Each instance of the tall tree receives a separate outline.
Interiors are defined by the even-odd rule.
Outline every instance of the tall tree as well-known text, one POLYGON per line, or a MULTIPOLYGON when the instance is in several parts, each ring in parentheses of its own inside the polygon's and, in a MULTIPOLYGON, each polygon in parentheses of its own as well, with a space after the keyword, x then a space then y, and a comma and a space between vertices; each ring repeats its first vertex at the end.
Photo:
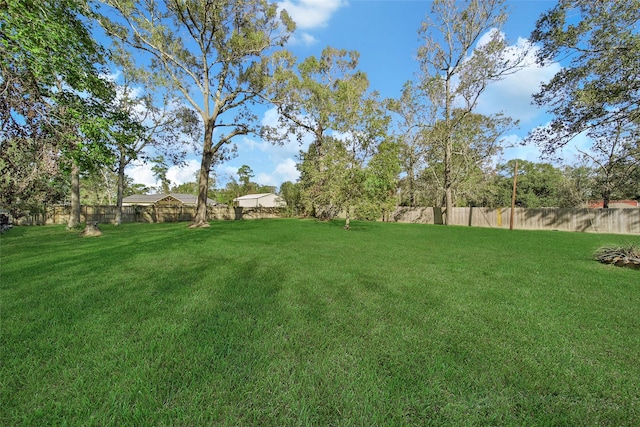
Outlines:
POLYGON ((552 154, 583 132, 597 140, 603 136, 614 144, 619 128, 627 131, 640 125, 640 0, 601 0, 597 1, 581 0, 560 0, 557 5, 539 18, 530 39, 540 45, 537 55, 539 63, 543 64, 560 59, 568 63, 533 97, 536 105, 547 106, 554 117, 549 125, 531 132, 530 139, 542 147, 545 154, 552 154))
MULTIPOLYGON (((123 118, 114 129, 112 146, 116 155, 115 168, 117 175, 117 187, 115 224, 120 225, 122 216, 122 202, 126 177, 125 172, 127 166, 136 160, 148 161, 151 150, 169 160, 172 164, 181 164, 186 154, 184 140, 189 139, 193 140, 201 136, 201 124, 196 113, 166 94, 152 95, 151 82, 141 77, 138 87, 125 75, 124 83, 118 86, 118 96, 114 108, 123 118)), ((124 65, 126 71, 130 72, 126 55, 122 54, 117 57, 124 65)))
MULTIPOLYGON (((376 153, 384 153, 384 148, 379 152, 379 147, 388 140, 387 134, 390 118, 383 105, 377 98, 377 93, 367 94, 368 82, 365 77, 357 81, 359 85, 347 84, 341 84, 337 93, 343 107, 339 110, 338 131, 343 135, 335 140, 344 146, 344 157, 333 165, 335 172, 331 174, 331 180, 336 189, 334 203, 344 211, 346 216, 345 229, 350 229, 350 220, 352 216, 352 209, 361 204, 367 195, 374 195, 374 191, 367 194, 367 172, 375 171, 380 179, 383 179, 383 171, 376 171, 373 166, 367 171, 367 165, 376 153)), ((389 165, 390 163, 378 162, 377 166, 389 165)), ((369 189, 373 190, 373 181, 369 181, 369 189)), ((374 179, 375 175, 371 173, 369 178, 374 179)), ((382 155, 376 160, 382 160, 382 155)))
POLYGON ((624 1, 606 0, 594 2, 583 0, 562 0, 552 9, 541 16, 531 36, 532 41, 540 43, 541 48, 538 52, 538 62, 543 63, 560 58, 568 60, 568 64, 553 77, 534 97, 534 103, 547 107, 554 117, 548 126, 535 129, 528 137, 540 146, 545 154, 553 155, 579 134, 586 134, 593 142, 591 149, 583 151, 583 155, 597 167, 602 197, 606 208, 613 192, 618 191, 615 186, 625 182, 638 167, 638 149, 640 130, 640 0, 628 0, 624 1))
POLYGON ((66 166, 72 173, 72 204, 76 215, 72 215, 69 226, 74 227, 79 220, 79 189, 77 180, 79 169, 97 161, 104 161, 109 152, 105 148, 105 135, 109 121, 104 109, 114 94, 111 85, 101 77, 101 66, 104 62, 103 52, 91 36, 85 20, 91 13, 83 0, 42 1, 8 0, 3 2, 0 12, 0 68, 2 72, 0 112, 1 124, 0 164, 3 176, 0 200, 15 214, 33 202, 53 202, 50 196, 55 193, 47 190, 48 182, 56 182, 56 177, 66 166))
POLYGON ((560 198, 558 207, 583 207, 587 205, 590 200, 594 200, 594 195, 598 193, 592 171, 592 169, 587 166, 579 164, 571 166, 564 166, 562 170, 564 178, 564 184, 561 188, 560 193, 560 198))
POLYGON ((324 49, 319 57, 311 56, 295 66, 296 59, 288 52, 283 52, 273 58, 274 79, 271 83, 269 95, 271 102, 277 107, 279 128, 264 127, 264 137, 278 142, 294 134, 301 143, 307 135, 313 136, 312 144, 318 153, 322 154, 323 139, 335 129, 337 102, 336 94, 338 86, 344 82, 355 82, 362 78, 363 74, 357 70, 359 58, 358 52, 338 49, 329 46, 324 49))
POLYGON ((163 155, 160 155, 150 160, 153 162, 152 170, 153 174, 157 181, 160 181, 160 185, 159 189, 161 190, 163 194, 167 194, 170 192, 171 182, 168 178, 167 175, 169 167, 163 155))
POLYGON ((242 186, 243 195, 248 194, 253 191, 253 188, 251 180, 254 176, 253 170, 247 165, 242 165, 237 171, 238 178, 242 186))
POLYGON ((371 220, 388 219, 390 214, 397 205, 396 191, 398 186, 399 176, 401 169, 401 146, 395 138, 387 137, 375 146, 375 151, 366 164, 363 188, 363 196, 356 208, 356 216, 362 219, 371 220))
MULTIPOLYGON (((116 202, 118 187, 118 176, 111 166, 107 165, 103 165, 81 175, 81 203, 84 205, 106 205, 113 206, 116 202)), ((125 176, 125 182, 123 187, 130 185, 131 178, 128 183, 125 176)))
MULTIPOLYGON (((563 207, 561 191, 564 186, 565 178, 562 171, 558 168, 548 163, 536 163, 523 160, 518 160, 518 168, 516 206, 526 208, 551 207, 563 207)), ((514 167, 516 160, 511 160, 497 167, 498 173, 502 178, 501 183, 500 206, 509 206, 511 203, 514 167)))
POLYGON ((402 190, 406 199, 406 206, 418 206, 418 198, 419 174, 425 166, 425 151, 427 147, 426 135, 430 123, 434 123, 436 110, 428 107, 429 101, 424 92, 415 86, 413 82, 409 81, 404 84, 400 98, 388 101, 390 111, 396 114, 396 122, 399 134, 399 146, 404 176, 402 190))
POLYGON ((427 94, 432 105, 437 108, 437 118, 441 121, 440 142, 443 148, 443 181, 445 205, 445 224, 448 224, 448 214, 453 205, 453 136, 462 122, 475 108, 479 98, 489 84, 519 70, 526 56, 526 51, 515 52, 510 49, 500 29, 508 17, 504 6, 505 0, 433 0, 431 11, 427 16, 419 32, 423 42, 418 51, 418 59, 421 69, 420 86, 427 94))
POLYGON ((198 181, 199 186, 196 217, 192 226, 199 227, 207 226, 207 204, 208 179, 214 161, 224 155, 225 149, 236 136, 258 131, 259 122, 249 108, 251 104, 260 101, 268 76, 266 55, 284 44, 294 29, 293 22, 284 10, 278 13, 278 5, 265 0, 166 0, 162 1, 146 0, 134 3, 123 0, 102 0, 109 8, 100 20, 106 30, 118 43, 141 53, 138 64, 154 75, 156 82, 168 90, 177 91, 190 106, 197 111, 203 121, 204 133, 201 164, 198 181), (105 16, 114 12, 118 17, 109 21, 105 16), (214 133, 217 140, 214 144, 214 133))
MULTIPOLYGON (((264 137, 277 141, 294 134, 301 142, 308 134, 313 139, 306 152, 301 154, 299 169, 301 173, 301 195, 307 211, 318 217, 333 217, 345 202, 344 192, 350 188, 337 186, 349 181, 345 175, 349 169, 335 167, 341 161, 343 166, 355 164, 345 161, 345 156, 353 155, 364 141, 351 131, 356 129, 356 118, 363 116, 361 109, 364 105, 365 96, 369 84, 366 75, 358 69, 359 53, 327 47, 319 57, 308 57, 294 68, 295 59, 290 55, 280 55, 274 59, 274 78, 269 95, 279 114, 279 128, 265 128, 264 137)), ((367 125, 363 122, 359 122, 357 126, 367 125)))
MULTIPOLYGON (((112 137, 112 132, 113 125, 121 120, 129 120, 111 109, 112 99, 97 99, 87 100, 82 94, 74 93, 62 101, 58 100, 54 108, 54 114, 57 128, 63 168, 69 171, 71 183, 70 214, 67 228, 72 229, 80 225, 81 215, 80 186, 80 176, 84 173, 91 173, 103 166, 113 166, 114 155, 109 143, 112 137)), ((58 91, 62 90, 64 82, 58 81, 58 91)))
POLYGON ((631 181, 640 167, 640 126, 634 125, 625 127, 624 120, 600 126, 589 133, 594 139, 594 143, 588 151, 581 151, 583 158, 595 169, 595 179, 599 186, 599 193, 603 201, 603 208, 608 208, 613 194, 621 195, 625 193, 625 187, 629 187, 631 181))
POLYGON ((476 199, 477 194, 482 191, 483 177, 491 168, 493 159, 502 152, 501 137, 514 124, 510 118, 498 114, 491 117, 456 109, 452 113, 452 119, 456 124, 455 129, 448 128, 444 120, 437 121, 434 126, 426 131, 425 159, 432 184, 438 186, 441 199, 444 192, 443 172, 446 168, 443 152, 446 148, 442 141, 449 141, 451 147, 450 162, 451 167, 449 184, 450 183, 451 198, 453 206, 462 205, 467 205, 469 201, 476 199))
POLYGON ((289 181, 285 181, 280 185, 279 193, 282 198, 286 204, 286 214, 289 216, 294 216, 299 214, 301 210, 301 205, 300 184, 289 181))

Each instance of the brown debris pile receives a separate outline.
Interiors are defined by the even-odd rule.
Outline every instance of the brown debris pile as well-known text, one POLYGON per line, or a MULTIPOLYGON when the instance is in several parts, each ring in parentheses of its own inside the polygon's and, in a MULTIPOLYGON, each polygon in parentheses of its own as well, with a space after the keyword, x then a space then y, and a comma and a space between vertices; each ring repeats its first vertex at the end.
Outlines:
POLYGON ((596 253, 595 258, 602 263, 612 264, 621 267, 626 267, 636 269, 640 269, 640 246, 634 245, 630 245, 625 247, 606 247, 602 248, 596 253))
POLYGON ((81 235, 84 237, 91 237, 100 236, 103 234, 102 233, 97 223, 87 223, 81 235))

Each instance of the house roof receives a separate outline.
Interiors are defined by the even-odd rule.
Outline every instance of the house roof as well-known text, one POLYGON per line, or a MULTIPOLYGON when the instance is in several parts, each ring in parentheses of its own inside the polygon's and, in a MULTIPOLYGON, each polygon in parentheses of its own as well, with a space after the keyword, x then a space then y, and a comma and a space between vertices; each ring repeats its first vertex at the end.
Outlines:
MULTIPOLYGON (((609 200, 609 207, 620 207, 618 208, 627 207, 636 207, 640 206, 639 202, 635 200, 609 200)), ((603 203, 602 199, 597 201, 590 201, 588 207, 593 208, 603 208, 603 203)))
MULTIPOLYGON (((196 205, 197 201, 197 196, 191 194, 173 193, 167 194, 155 194, 151 195, 143 194, 136 194, 123 198, 123 203, 130 204, 154 204, 165 199, 169 200, 173 199, 186 205, 196 205)), ((219 203, 207 197, 207 204, 211 206, 219 205, 219 203)))
POLYGON ((236 198, 235 197, 234 201, 247 200, 253 200, 265 197, 266 196, 275 196, 275 194, 271 193, 262 193, 258 194, 250 194, 236 198))

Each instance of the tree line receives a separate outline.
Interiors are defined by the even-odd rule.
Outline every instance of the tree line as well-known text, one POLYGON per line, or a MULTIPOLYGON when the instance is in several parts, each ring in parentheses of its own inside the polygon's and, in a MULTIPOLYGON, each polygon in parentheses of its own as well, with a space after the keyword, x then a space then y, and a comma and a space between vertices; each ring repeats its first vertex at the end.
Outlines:
POLYGON ((267 191, 251 182, 252 170, 247 166, 226 188, 216 189, 213 166, 234 156, 239 136, 256 135, 277 145, 292 136, 312 142, 299 158, 300 181, 283 183, 280 190, 292 214, 329 218, 343 211, 350 218, 377 219, 398 205, 444 206, 444 222, 452 206, 503 206, 509 204, 513 162, 494 164, 503 149, 503 136, 519 124, 505 113, 485 116, 477 112, 478 99, 490 84, 524 68, 532 51, 541 65, 563 58, 568 63, 532 98, 535 104, 546 107, 554 117, 547 126, 533 130, 526 140, 551 157, 578 135, 586 134, 594 145, 582 154, 584 164, 560 168, 547 163, 520 162, 518 206, 577 206, 590 199, 639 198, 640 77, 640 0, 614 1, 561 0, 537 20, 528 49, 513 50, 501 30, 508 18, 505 0, 433 0, 418 31, 420 42, 417 57, 420 71, 405 86, 397 99, 384 99, 370 85, 366 73, 359 68, 359 53, 328 46, 318 57, 296 58, 285 47, 296 26, 286 10, 267 0, 166 0, 162 1, 86 0, 1 0, 0 15, 1 92, 0 205, 15 215, 65 200, 73 207, 69 228, 79 223, 79 206, 108 187, 107 201, 120 207, 126 193, 149 190, 129 182, 124 169, 134 161, 152 161, 163 191, 173 190, 165 177, 168 163, 180 165, 190 144, 201 153, 201 166, 194 182, 174 190, 198 194, 194 227, 207 227, 206 200, 212 195, 222 201, 246 191, 267 191), (278 112, 278 126, 263 125, 255 114, 255 106, 270 106, 278 112), (108 42, 104 47, 93 36, 101 30, 108 42), (119 69, 119 76, 110 76, 108 69, 119 69))

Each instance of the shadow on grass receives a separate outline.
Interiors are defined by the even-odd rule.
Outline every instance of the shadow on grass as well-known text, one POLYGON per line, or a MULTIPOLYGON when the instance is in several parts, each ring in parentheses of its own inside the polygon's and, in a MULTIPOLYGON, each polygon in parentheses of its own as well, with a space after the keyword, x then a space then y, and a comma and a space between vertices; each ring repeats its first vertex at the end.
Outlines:
MULTIPOLYGON (((182 262, 163 264, 162 272, 153 270, 120 272, 118 278, 100 281, 98 277, 105 272, 95 272, 80 280, 83 262, 63 265, 71 274, 64 280, 54 280, 43 284, 37 292, 26 291, 3 306, 3 372, 12 372, 3 386, 3 408, 0 419, 6 421, 19 419, 29 425, 55 425, 81 414, 94 413, 93 422, 100 424, 128 424, 135 420, 144 424, 165 424, 172 420, 194 425, 203 420, 207 423, 225 421, 225 412, 238 410, 218 403, 237 401, 241 389, 251 388, 269 361, 260 344, 275 314, 283 272, 246 257, 241 260, 225 257, 215 269, 182 262), (212 409, 206 414, 188 410, 194 407, 212 409), (96 412, 98 402, 110 403, 96 412)), ((127 244, 109 245, 110 252, 100 256, 109 261, 117 260, 127 244)), ((163 243, 164 238, 154 237, 150 241, 163 243)), ((241 404, 250 405, 252 401, 244 399, 241 404)), ((53 269, 46 274, 59 275, 53 269)))
MULTIPOLYGON (((101 425, 331 425, 342 424, 413 425, 431 421, 443 425, 486 424, 492 415, 497 424, 544 424, 537 414, 551 414, 546 423, 597 424, 598 420, 618 425, 636 425, 637 416, 618 410, 634 403, 637 346, 633 338, 637 329, 635 277, 616 271, 593 281, 595 268, 568 272, 561 256, 553 278, 540 267, 549 268, 557 233, 516 233, 407 225, 353 224, 374 234, 343 232, 341 223, 325 224, 238 221, 233 223, 213 223, 209 229, 188 230, 183 224, 144 225, 109 229, 100 238, 86 239, 55 232, 2 241, 2 330, 0 423, 31 425, 92 424, 101 425), (557 394, 594 411, 569 414, 562 401, 555 407, 538 402, 558 402, 557 394), (459 247, 470 247, 483 256, 465 259, 459 247), (517 258, 517 269, 499 260, 506 255, 517 258), (555 278, 573 279, 581 273, 584 278, 566 285, 555 278), (610 405, 588 400, 595 395, 609 399, 610 405), (607 285, 613 275, 629 282, 607 285), (504 239, 497 248, 488 237, 504 239)), ((580 255, 590 236, 562 236, 563 246, 580 255)))

